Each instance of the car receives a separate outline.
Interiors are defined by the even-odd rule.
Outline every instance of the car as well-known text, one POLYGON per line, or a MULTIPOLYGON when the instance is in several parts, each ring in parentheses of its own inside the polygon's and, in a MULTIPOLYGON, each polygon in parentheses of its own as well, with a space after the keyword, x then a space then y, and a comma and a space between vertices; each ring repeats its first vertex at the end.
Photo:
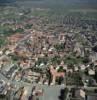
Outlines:
POLYGON ((0 80, 0 85, 3 84, 4 86, 5 82, 4 80, 0 80))
POLYGON ((1 86, 0 89, 0 93, 2 93, 4 89, 4 86, 1 86))

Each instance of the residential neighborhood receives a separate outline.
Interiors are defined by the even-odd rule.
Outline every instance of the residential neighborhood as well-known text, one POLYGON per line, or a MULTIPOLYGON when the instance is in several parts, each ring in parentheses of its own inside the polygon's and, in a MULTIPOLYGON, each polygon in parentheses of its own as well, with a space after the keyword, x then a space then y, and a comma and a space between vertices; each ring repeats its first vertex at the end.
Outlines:
POLYGON ((82 11, 78 11, 72 12, 71 9, 67 10, 67 8, 60 8, 60 9, 55 6, 48 8, 45 5, 43 8, 39 7, 40 8, 34 7, 26 7, 18 5, 12 6, 6 5, 8 6, 0 6, 0 61, 0 100, 97 100, 97 15, 97 11, 93 10, 88 11, 84 12, 82 11), (17 7, 20 6, 20 8, 17 7))

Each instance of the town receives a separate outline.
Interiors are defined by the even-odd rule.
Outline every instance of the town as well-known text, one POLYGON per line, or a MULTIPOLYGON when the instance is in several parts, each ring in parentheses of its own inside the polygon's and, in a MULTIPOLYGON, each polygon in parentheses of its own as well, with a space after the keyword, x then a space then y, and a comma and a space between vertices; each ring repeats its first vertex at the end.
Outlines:
POLYGON ((0 10, 2 14, 0 14, 0 100, 97 100, 97 20, 87 19, 87 20, 76 18, 72 15, 64 16, 57 21, 48 18, 49 15, 45 16, 45 14, 49 14, 49 9, 45 9, 47 10, 36 8, 38 9, 26 9, 22 8, 18 10, 14 7, 8 7, 2 8, 1 6, 0 10), (41 13, 46 12, 42 15, 37 15, 40 11, 41 13), (54 97, 49 97, 54 94, 54 97), (55 96, 58 95, 58 97, 55 96))

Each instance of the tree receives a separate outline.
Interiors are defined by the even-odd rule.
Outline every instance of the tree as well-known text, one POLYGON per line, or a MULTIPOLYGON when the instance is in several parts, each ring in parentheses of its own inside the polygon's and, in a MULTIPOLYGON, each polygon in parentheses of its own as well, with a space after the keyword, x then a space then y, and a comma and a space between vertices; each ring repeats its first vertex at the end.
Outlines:
POLYGON ((0 47, 1 47, 5 45, 6 45, 7 42, 6 39, 2 38, 0 38, 0 47))
POLYGON ((33 25, 34 24, 28 24, 24 27, 27 29, 31 29, 33 25))
POLYGON ((38 58, 38 62, 37 60, 36 65, 41 65, 39 64, 44 63, 46 65, 48 61, 48 58, 44 57, 46 58, 38 58))
POLYGON ((57 51, 63 51, 65 48, 65 44, 63 43, 59 44, 58 44, 54 46, 57 51))
POLYGON ((92 50, 95 52, 97 52, 97 45, 93 47, 92 50))
POLYGON ((83 63, 86 64, 90 62, 90 59, 88 57, 84 57, 86 58, 83 58, 83 63))
POLYGON ((23 28, 19 28, 17 29, 13 32, 17 33, 20 32, 18 33, 24 32, 24 29, 23 28))
POLYGON ((51 58, 51 62, 54 64, 60 64, 61 59, 60 56, 53 56, 55 57, 51 58))
POLYGON ((59 100, 65 100, 68 92, 68 88, 64 88, 66 89, 61 89, 60 93, 59 100))

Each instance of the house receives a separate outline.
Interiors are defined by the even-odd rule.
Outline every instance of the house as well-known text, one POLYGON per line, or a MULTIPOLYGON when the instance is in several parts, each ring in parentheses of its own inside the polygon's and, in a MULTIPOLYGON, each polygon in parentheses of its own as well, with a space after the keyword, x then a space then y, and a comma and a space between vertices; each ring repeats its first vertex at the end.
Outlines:
POLYGON ((0 52, 0 55, 4 54, 3 53, 2 49, 0 52))
POLYGON ((76 54, 78 56, 82 54, 81 48, 82 48, 80 44, 78 43, 76 43, 74 47, 74 51, 76 54))
POLYGON ((52 76, 52 81, 51 85, 54 85, 56 81, 56 78, 60 77, 64 78, 65 77, 65 73, 63 72, 57 72, 56 68, 55 70, 54 68, 51 64, 50 68, 50 72, 52 76))
POLYGON ((65 42, 66 38, 64 33, 60 33, 58 37, 58 39, 61 43, 64 42, 65 42))
POLYGON ((80 65, 80 69, 83 70, 87 69, 86 68, 86 66, 84 65, 80 65))
POLYGON ((95 75, 95 70, 89 69, 88 72, 89 75, 95 75))
POLYGON ((24 35, 19 33, 15 33, 17 34, 11 35, 11 36, 7 38, 10 44, 11 43, 12 44, 18 42, 22 37, 23 39, 24 35))
POLYGON ((28 91, 26 90, 25 89, 21 96, 20 100, 28 100, 28 96, 26 95, 28 95, 28 91))
POLYGON ((74 68, 74 71, 79 71, 79 69, 76 65, 74 68))
POLYGON ((80 89, 80 96, 83 98, 85 98, 86 94, 84 90, 82 89, 80 89))

